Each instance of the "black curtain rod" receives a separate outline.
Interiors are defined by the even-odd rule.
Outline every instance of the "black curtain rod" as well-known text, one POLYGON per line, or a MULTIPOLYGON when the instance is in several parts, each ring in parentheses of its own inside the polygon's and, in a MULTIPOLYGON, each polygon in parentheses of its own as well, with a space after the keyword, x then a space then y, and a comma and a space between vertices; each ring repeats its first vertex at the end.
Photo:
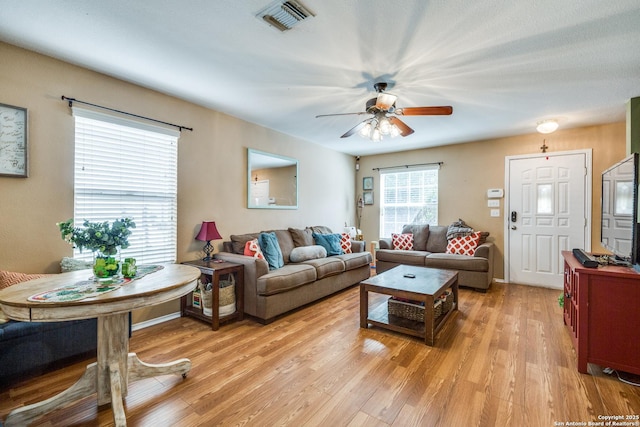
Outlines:
POLYGON ((420 166, 435 165, 442 166, 444 162, 433 162, 429 163, 414 164, 408 165, 403 165, 388 167, 377 168, 373 168, 373 170, 377 171, 391 169, 407 168, 412 167, 420 166))
POLYGON ((188 127, 174 124, 150 118, 118 110, 78 100, 74 98, 70 98, 62 95, 61 99, 68 102, 69 107, 72 107, 73 102, 75 102, 114 112, 154 122, 178 128, 180 132, 184 129, 185 130, 193 131, 193 128, 188 127))

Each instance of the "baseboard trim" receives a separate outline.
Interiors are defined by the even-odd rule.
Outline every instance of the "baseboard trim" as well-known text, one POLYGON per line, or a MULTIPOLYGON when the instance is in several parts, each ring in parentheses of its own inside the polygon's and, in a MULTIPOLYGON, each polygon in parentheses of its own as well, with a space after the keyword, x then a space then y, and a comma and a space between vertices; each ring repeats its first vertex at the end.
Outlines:
POLYGON ((134 331, 142 329, 162 323, 171 320, 182 317, 179 311, 178 312, 172 313, 145 321, 133 324, 132 327, 132 331, 134 331))

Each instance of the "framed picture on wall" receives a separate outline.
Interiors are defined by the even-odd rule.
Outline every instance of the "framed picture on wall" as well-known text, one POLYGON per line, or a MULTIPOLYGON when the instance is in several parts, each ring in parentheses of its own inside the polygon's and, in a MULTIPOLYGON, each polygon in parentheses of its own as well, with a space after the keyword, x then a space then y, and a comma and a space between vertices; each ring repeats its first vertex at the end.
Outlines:
POLYGON ((28 177, 27 138, 27 109, 4 104, 0 104, 0 176, 23 177, 28 177))
POLYGON ((363 190, 373 190, 373 177, 364 177, 363 180, 363 190))
POLYGON ((364 204, 367 205, 372 205, 374 204, 373 191, 365 191, 364 193, 363 191, 363 196, 364 204))

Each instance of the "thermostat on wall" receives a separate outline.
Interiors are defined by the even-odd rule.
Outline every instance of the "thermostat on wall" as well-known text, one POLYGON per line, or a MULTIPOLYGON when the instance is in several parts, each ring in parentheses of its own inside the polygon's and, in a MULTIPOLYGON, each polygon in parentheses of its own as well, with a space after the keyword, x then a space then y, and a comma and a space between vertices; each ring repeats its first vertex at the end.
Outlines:
POLYGON ((487 197, 491 199, 492 198, 501 198, 504 196, 504 192, 503 189, 490 189, 488 190, 487 191, 487 197))

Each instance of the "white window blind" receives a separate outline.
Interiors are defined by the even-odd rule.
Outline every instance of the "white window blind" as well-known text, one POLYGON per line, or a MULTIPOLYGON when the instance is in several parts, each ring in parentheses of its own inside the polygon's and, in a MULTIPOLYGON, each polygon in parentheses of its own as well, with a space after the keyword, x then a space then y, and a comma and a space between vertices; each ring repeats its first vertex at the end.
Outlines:
MULTIPOLYGON (((75 125, 74 223, 79 227, 85 219, 94 222, 112 221, 124 217, 131 217, 137 225, 129 238, 130 247, 121 251, 121 257, 135 257, 139 263, 175 262, 177 238, 177 143, 180 132, 117 117, 74 107, 75 125)), ((82 253, 75 249, 73 257, 89 260, 93 257, 91 252, 86 250, 82 253)))
POLYGON ((438 217, 438 165, 430 166, 412 169, 404 169, 381 171, 381 198, 380 221, 380 237, 391 237, 391 233, 400 233, 404 224, 424 224, 437 225, 438 217))

